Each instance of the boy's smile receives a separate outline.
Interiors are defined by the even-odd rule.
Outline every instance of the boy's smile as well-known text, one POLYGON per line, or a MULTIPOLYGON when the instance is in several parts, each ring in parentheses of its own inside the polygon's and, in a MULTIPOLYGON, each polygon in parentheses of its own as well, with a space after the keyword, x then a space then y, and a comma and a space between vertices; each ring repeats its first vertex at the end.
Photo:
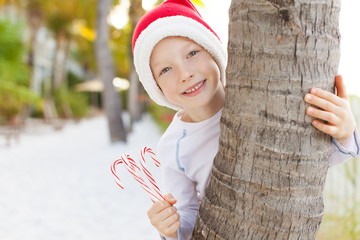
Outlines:
POLYGON ((218 65, 210 54, 202 47, 190 39, 183 37, 167 37, 159 42, 153 49, 150 59, 150 66, 155 80, 167 99, 174 104, 182 107, 186 114, 190 115, 198 119, 218 112, 224 103, 224 89, 220 81, 220 71, 218 65))
POLYGON ((205 80, 198 82, 200 83, 195 84, 187 89, 187 90, 183 92, 184 95, 191 96, 189 97, 195 96, 199 93, 205 88, 206 84, 206 78, 205 80))

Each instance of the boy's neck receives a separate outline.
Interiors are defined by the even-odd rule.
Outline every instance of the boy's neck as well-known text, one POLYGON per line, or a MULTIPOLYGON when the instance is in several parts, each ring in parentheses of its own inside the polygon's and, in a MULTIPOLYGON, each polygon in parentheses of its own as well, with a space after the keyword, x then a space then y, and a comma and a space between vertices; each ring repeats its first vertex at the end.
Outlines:
POLYGON ((222 107, 221 105, 220 107, 215 109, 211 109, 211 111, 203 110, 200 111, 198 110, 192 113, 190 112, 192 111, 184 111, 183 116, 182 114, 181 120, 185 122, 193 122, 191 123, 200 122, 210 118, 216 114, 218 112, 219 112, 222 107))

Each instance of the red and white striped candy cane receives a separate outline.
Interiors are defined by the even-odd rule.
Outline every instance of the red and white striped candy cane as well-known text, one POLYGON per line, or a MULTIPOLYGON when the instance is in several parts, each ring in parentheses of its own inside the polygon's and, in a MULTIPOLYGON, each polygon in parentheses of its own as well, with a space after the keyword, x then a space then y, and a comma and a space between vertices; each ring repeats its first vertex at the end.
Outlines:
MULTIPOLYGON (((160 192, 160 190, 157 185, 150 172, 146 167, 145 153, 148 153, 151 158, 154 162, 157 167, 159 167, 161 163, 156 160, 154 152, 150 148, 144 147, 141 152, 141 158, 140 162, 142 169, 147 177, 150 183, 152 184, 152 188, 155 192, 154 194, 151 190, 140 176, 141 169, 137 165, 135 161, 127 154, 123 154, 120 159, 116 160, 112 165, 111 170, 115 178, 115 182, 123 189, 124 189, 118 176, 115 168, 119 163, 124 163, 127 169, 133 176, 141 185, 144 190, 149 194, 150 199, 154 202, 164 200, 164 198, 160 192)), ((178 233, 179 240, 182 240, 182 236, 179 228, 178 233)))
POLYGON ((157 194, 159 197, 160 195, 163 200, 163 197, 158 186, 157 185, 152 175, 146 166, 145 153, 148 153, 151 158, 154 162, 157 167, 161 166, 160 165, 160 162, 156 160, 154 152, 150 148, 144 147, 142 151, 141 152, 140 164, 143 171, 147 177, 152 186, 152 188, 157 194))
POLYGON ((124 155, 119 159, 118 159, 112 164, 111 169, 112 172, 115 178, 116 179, 114 179, 117 184, 120 188, 124 189, 123 185, 120 179, 117 174, 116 169, 115 167, 119 164, 123 163, 125 164, 127 169, 131 168, 130 169, 134 172, 138 172, 142 170, 137 166, 137 165, 135 161, 132 158, 131 159, 129 155, 125 155, 125 159, 129 160, 128 161, 124 161, 124 155))
MULTIPOLYGON (((126 167, 127 170, 131 173, 135 180, 139 182, 140 183, 142 188, 147 192, 150 198, 153 202, 157 201, 164 200, 164 199, 155 181, 152 177, 151 173, 147 170, 144 163, 141 163, 142 168, 146 175, 152 185, 152 187, 155 192, 153 192, 149 186, 148 186, 140 175, 141 171, 141 169, 131 157, 127 154, 123 154, 120 159, 116 160, 111 166, 111 170, 115 178, 114 180, 120 188, 124 189, 124 188, 120 179, 116 171, 116 166, 119 164, 124 163, 126 167)), ((144 154, 142 153, 149 152, 149 153, 151 157, 155 162, 157 167, 161 164, 155 159, 155 155, 150 148, 144 148, 141 153, 143 159, 144 154)))

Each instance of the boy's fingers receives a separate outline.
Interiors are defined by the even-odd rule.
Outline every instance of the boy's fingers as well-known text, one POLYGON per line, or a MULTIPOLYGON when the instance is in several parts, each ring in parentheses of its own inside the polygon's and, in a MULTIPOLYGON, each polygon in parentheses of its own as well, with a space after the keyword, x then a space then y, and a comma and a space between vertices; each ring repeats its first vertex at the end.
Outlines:
POLYGON ((339 96, 339 97, 344 99, 348 99, 348 95, 347 94, 345 85, 341 75, 337 75, 335 78, 335 84, 337 92, 337 96, 339 96))
POLYGON ((174 222, 170 227, 169 225, 169 232, 175 232, 180 228, 181 224, 181 222, 179 221, 174 222))
POLYGON ((171 193, 168 193, 164 195, 164 197, 165 201, 166 201, 170 204, 172 205, 176 203, 177 201, 173 196, 171 193))
POLYGON ((164 229, 163 233, 166 235, 170 235, 174 233, 180 228, 181 224, 180 220, 179 215, 173 215, 164 221, 162 226, 160 227, 164 229))
POLYGON ((148 211, 148 216, 160 213, 162 211, 166 208, 172 206, 166 201, 160 201, 153 203, 153 204, 149 210, 148 211))
POLYGON ((321 120, 326 121, 335 125, 339 125, 341 122, 340 120, 334 113, 320 110, 312 107, 308 107, 306 111, 308 115, 309 115, 313 117, 317 118, 321 120))
POLYGON ((329 125, 322 122, 318 120, 313 120, 312 123, 313 126, 319 130, 325 133, 330 135, 330 136, 334 137, 336 131, 336 127, 334 126, 329 125))
POLYGON ((339 110, 339 107, 335 104, 330 101, 327 100, 311 94, 306 94, 305 97, 305 101, 308 103, 318 107, 324 110, 337 114, 339 110))
POLYGON ((161 217, 163 217, 162 224, 163 227, 167 227, 173 224, 177 221, 179 221, 180 217, 178 213, 176 211, 171 214, 169 216, 167 212, 166 214, 161 217))
MULTIPOLYGON (((177 226, 178 224, 176 223, 181 223, 180 222, 180 218, 179 214, 175 212, 175 213, 169 216, 168 216, 162 220, 160 226, 159 224, 159 229, 162 229, 168 231, 166 234, 169 234, 177 231, 178 228, 174 227, 174 225, 177 226), (173 230, 172 228, 173 226, 173 230)), ((179 228, 180 226, 180 224, 179 224, 179 228)))
POLYGON ((159 213, 154 216, 153 220, 159 224, 158 226, 159 228, 163 228, 169 225, 170 225, 171 219, 175 218, 176 216, 173 215, 178 215, 177 210, 175 207, 170 207, 163 210, 159 213))
MULTIPOLYGON (((330 92, 323 90, 319 88, 311 88, 310 91, 311 94, 318 97, 326 100, 333 103, 334 104, 341 107, 342 103, 341 99, 334 94, 330 92)), ((305 97, 305 100, 310 103, 306 98, 308 95, 308 93, 305 97)))
POLYGON ((337 75, 335 78, 336 94, 336 95, 327 91, 323 90, 319 88, 312 88, 310 91, 310 93, 319 97, 327 100, 339 106, 342 105, 342 101, 338 98, 347 99, 348 99, 348 95, 347 94, 345 85, 341 75, 337 75))

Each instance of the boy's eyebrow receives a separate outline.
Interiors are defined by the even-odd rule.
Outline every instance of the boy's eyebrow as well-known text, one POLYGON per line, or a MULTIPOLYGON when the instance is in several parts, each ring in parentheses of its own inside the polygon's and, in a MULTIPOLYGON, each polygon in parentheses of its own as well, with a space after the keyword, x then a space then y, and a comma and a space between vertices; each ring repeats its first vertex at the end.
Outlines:
POLYGON ((197 44, 192 41, 189 41, 188 43, 184 45, 183 49, 186 49, 192 47, 199 47, 201 46, 197 44))
POLYGON ((153 61, 151 65, 155 68, 156 67, 161 64, 160 63, 159 61, 153 61))
MULTIPOLYGON (((196 47, 200 47, 200 46, 191 41, 189 41, 180 48, 180 51, 183 52, 188 49, 191 48, 196 47)), ((152 64, 154 68, 155 67, 156 67, 161 64, 161 61, 158 61, 154 60, 152 64)))
POLYGON ((156 59, 155 61, 153 56, 150 56, 149 63, 150 66, 155 67, 160 64, 161 61, 157 60, 156 59))

